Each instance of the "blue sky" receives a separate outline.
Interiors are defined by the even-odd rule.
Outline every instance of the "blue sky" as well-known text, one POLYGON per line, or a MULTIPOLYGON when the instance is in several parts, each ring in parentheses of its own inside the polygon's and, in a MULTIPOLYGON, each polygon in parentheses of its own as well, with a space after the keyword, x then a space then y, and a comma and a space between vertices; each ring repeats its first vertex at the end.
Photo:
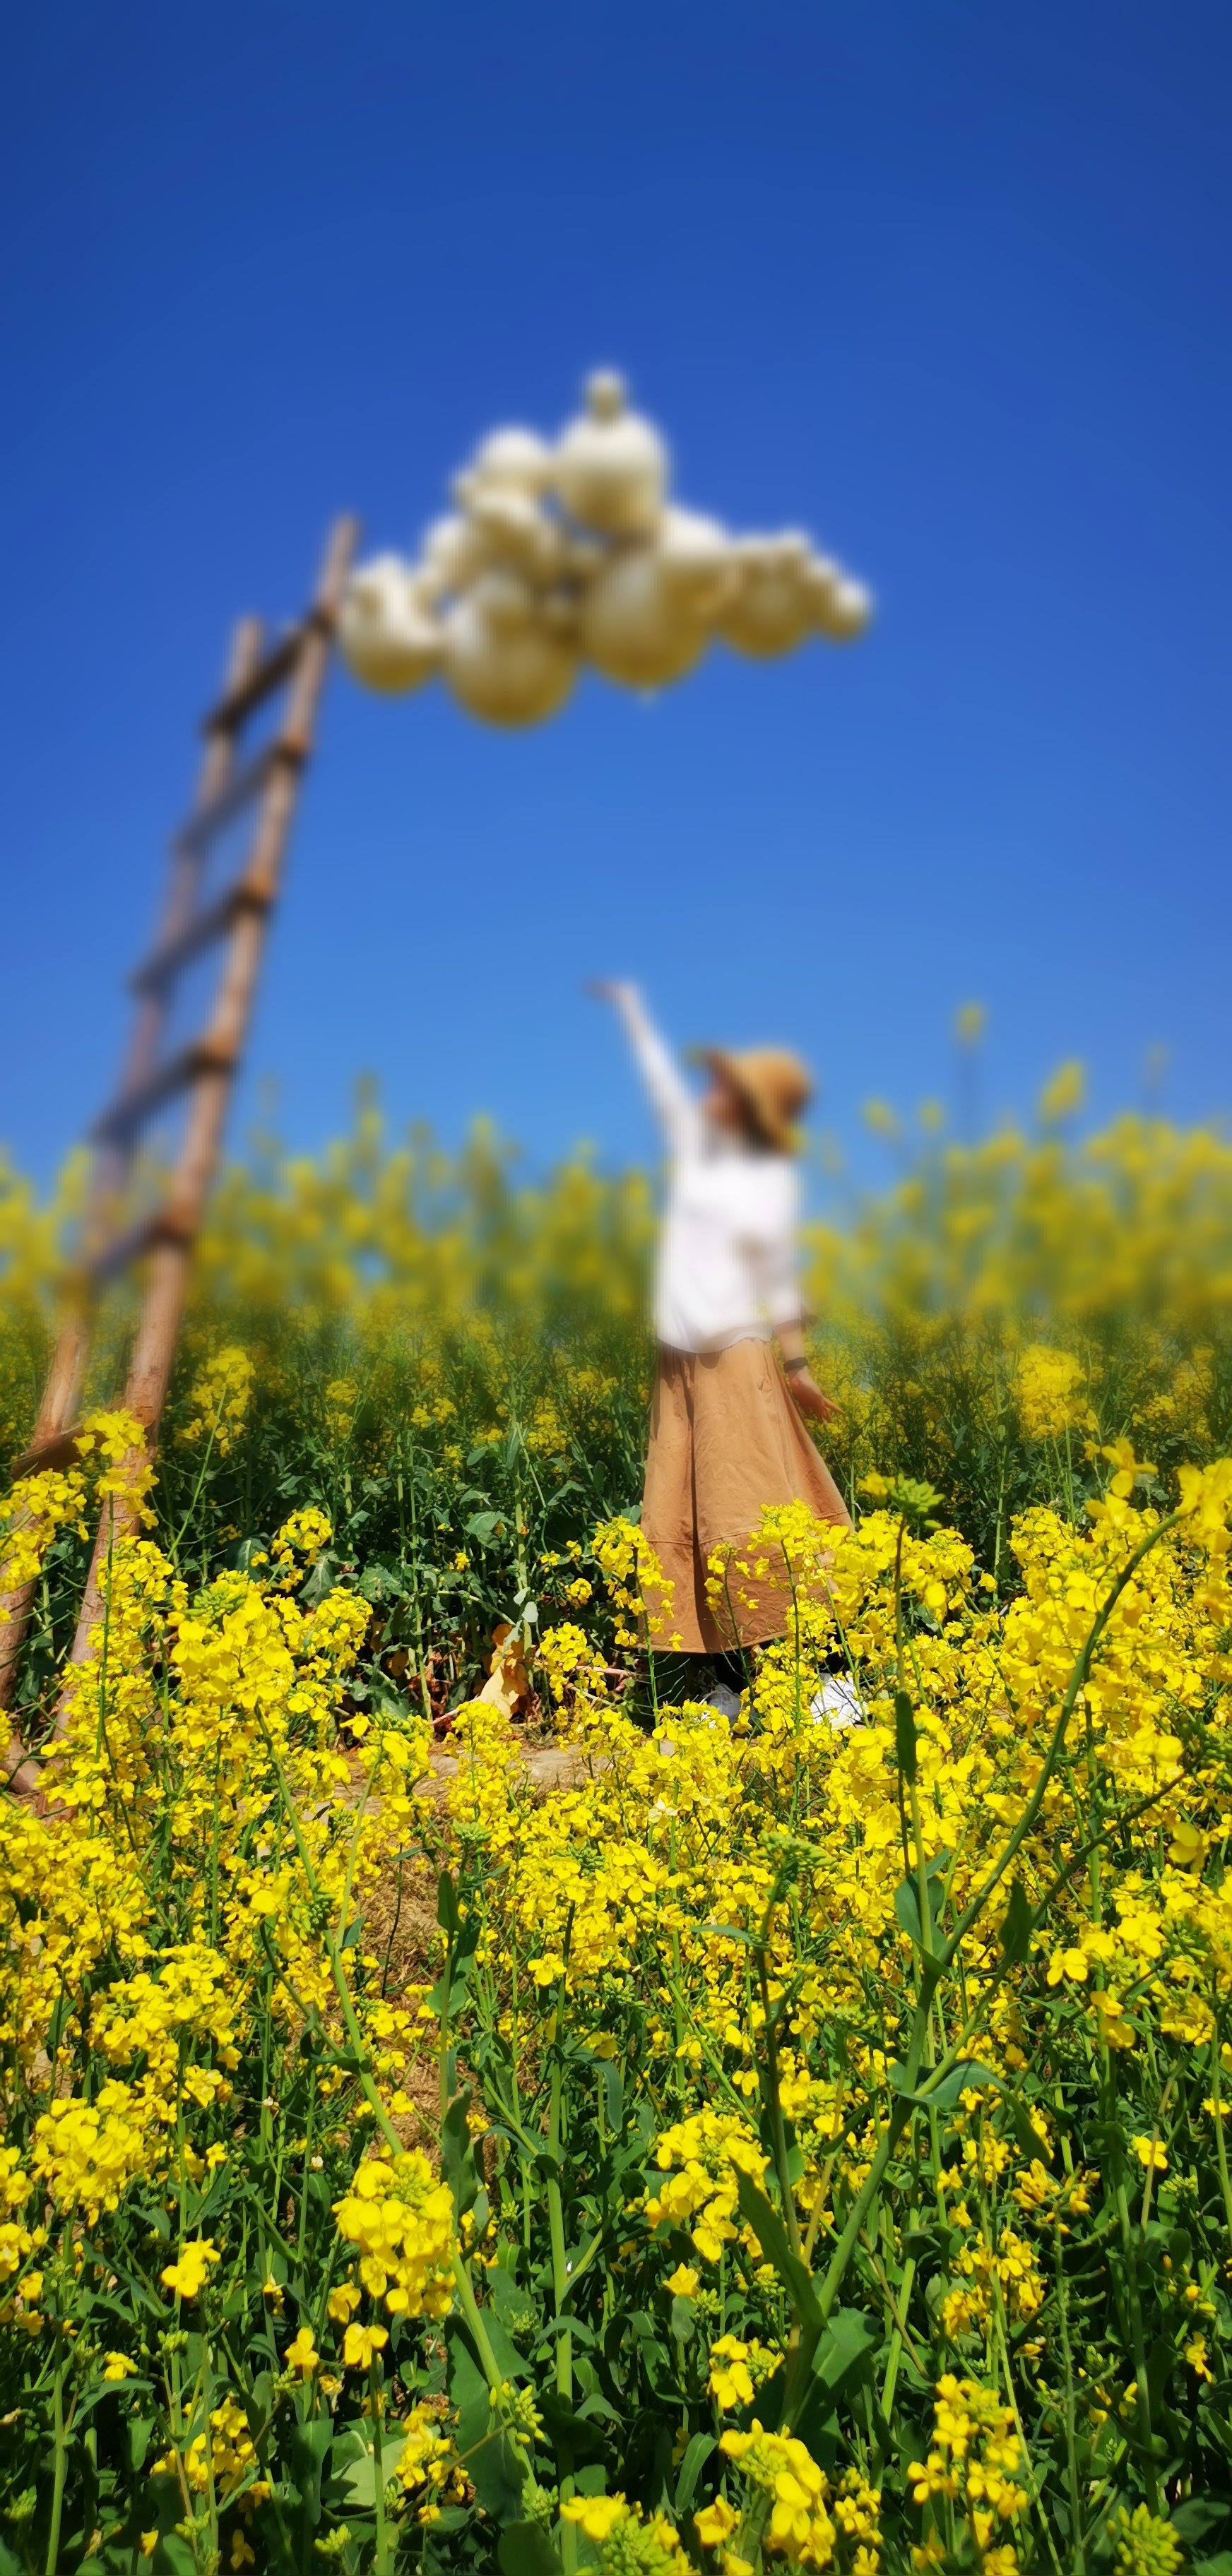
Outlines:
POLYGON ((638 974, 674 1035, 794 1042, 818 1067, 823 1118, 870 1171, 859 1104, 953 1092, 952 1012, 973 995, 990 1009, 984 1107, 1025 1106, 1060 1056, 1087 1058, 1096 1115, 1141 1098, 1144 1049, 1169 1048, 1164 1103, 1183 1118, 1225 1109, 1232 763, 1228 719, 1232 19, 1216 6, 781 0, 416 5, 52 0, 6 17, 2 173, 7 398, 0 413, 6 1036, 0 1138, 45 1176, 108 1088, 124 1027, 120 979, 145 942, 204 704, 235 612, 295 610, 332 511, 358 509, 371 547, 409 546, 479 432, 503 418, 556 427, 591 364, 619 363, 672 440, 682 497, 740 524, 803 524, 873 585, 881 614, 862 645, 758 667, 722 653, 651 707, 591 680, 557 724, 521 738, 483 732, 437 693, 381 703, 336 674, 290 864, 233 1139, 272 1080, 284 1134, 311 1146, 345 1122, 354 1075, 375 1073, 394 1123, 425 1116, 450 1142, 487 1110, 541 1163, 586 1136, 611 1160, 645 1151, 649 1129, 612 1030, 578 990, 592 972, 638 974))

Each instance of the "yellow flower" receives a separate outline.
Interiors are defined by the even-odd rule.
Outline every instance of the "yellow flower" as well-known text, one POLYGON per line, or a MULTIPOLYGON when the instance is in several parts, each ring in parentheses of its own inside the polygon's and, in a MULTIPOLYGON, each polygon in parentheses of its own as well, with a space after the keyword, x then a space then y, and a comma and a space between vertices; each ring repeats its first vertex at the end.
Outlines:
POLYGON ((104 2357, 103 2377, 105 2381, 120 2383, 130 2375, 135 2375, 138 2370, 138 2364, 120 2351, 108 2351, 104 2357))
POLYGON ((164 2285, 173 2290, 177 2298, 194 2301, 199 2297, 211 2266, 220 2263, 221 2255, 213 2240, 192 2240, 182 2247, 177 2261, 163 2268, 160 2276, 164 2285))
POLYGON ((1149 2172, 1165 2173, 1168 2168, 1167 2152, 1158 2140, 1143 2134, 1137 2134, 1131 2140, 1133 2151, 1144 2168, 1149 2172))
POLYGON ((319 2364, 320 2355, 315 2346, 311 2332, 307 2327, 301 2326, 292 2341, 288 2344, 284 2356, 284 2366, 297 2370, 306 2375, 313 2371, 319 2364))
POLYGON ((346 2330, 343 2351, 344 2366, 351 2369, 368 2369, 389 2341, 387 2330, 378 2326, 367 2328, 352 2323, 346 2330))
POLYGON ((724 2497, 718 2497, 712 2504, 698 2512, 694 2518, 696 2532, 704 2547, 722 2546, 738 2526, 739 2515, 724 2497))
POLYGON ((720 2407, 725 2410, 751 2402, 754 2394, 753 2381, 748 2368, 750 2346, 734 2336, 726 2335, 711 2347, 708 2384, 720 2407))
POLYGON ((1168 1852, 1168 1859, 1175 1866, 1188 1869, 1200 1869, 1204 1862, 1207 1849, 1207 1838, 1193 1822, 1187 1819, 1180 1819, 1175 1823, 1168 1852))
POLYGON ((616 2525, 629 2514, 623 2494, 618 2496, 575 2497, 564 2502, 561 2507, 562 2519, 579 2525, 587 2538, 600 2544, 608 2539, 616 2525))
POLYGON ((1082 1105, 1086 1092, 1086 1075, 1084 1066, 1076 1059, 1069 1059, 1061 1065, 1041 1091, 1038 1104, 1040 1119, 1048 1125, 1073 1114, 1082 1105))
POLYGON ((665 2287, 671 2294, 686 2297, 692 2297, 698 2289, 700 2276, 695 2268, 681 2263, 667 2279, 665 2287))

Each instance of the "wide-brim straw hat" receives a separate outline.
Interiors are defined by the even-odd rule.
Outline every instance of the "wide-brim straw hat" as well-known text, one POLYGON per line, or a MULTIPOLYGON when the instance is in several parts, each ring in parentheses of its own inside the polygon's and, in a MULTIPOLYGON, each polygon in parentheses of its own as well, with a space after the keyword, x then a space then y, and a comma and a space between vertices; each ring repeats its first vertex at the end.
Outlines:
POLYGON ((764 1048, 734 1051, 714 1047, 703 1050, 703 1061, 732 1085, 765 1141, 778 1150, 789 1150, 794 1144, 794 1126, 813 1096, 813 1079, 803 1061, 788 1049, 764 1048))

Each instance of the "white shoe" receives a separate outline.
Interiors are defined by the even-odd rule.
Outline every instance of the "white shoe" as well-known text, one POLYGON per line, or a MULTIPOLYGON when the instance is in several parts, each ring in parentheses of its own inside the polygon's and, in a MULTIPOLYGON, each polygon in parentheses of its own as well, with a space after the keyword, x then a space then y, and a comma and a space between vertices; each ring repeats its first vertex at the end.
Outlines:
POLYGON ((711 1707, 731 1721, 739 1716, 742 1698, 729 1685, 717 1680, 707 1695, 704 1704, 711 1707))
POLYGON ((830 1675, 810 1704, 810 1715, 816 1724, 828 1723, 833 1732, 867 1724, 867 1712, 851 1680, 830 1675))

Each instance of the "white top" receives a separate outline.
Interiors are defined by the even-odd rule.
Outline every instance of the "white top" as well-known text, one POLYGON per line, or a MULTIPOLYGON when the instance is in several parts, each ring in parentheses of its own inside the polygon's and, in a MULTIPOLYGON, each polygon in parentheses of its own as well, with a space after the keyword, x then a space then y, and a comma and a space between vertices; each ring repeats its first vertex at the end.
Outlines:
POLYGON ((632 988, 620 987, 614 997, 663 1130, 670 1160, 668 1196, 658 1258, 654 1318, 661 1343, 687 1352, 716 1351, 744 1338, 768 1339, 778 1325, 800 1321, 803 1309, 795 1261, 800 1192, 797 1171, 789 1155, 755 1149, 717 1127, 704 1113, 632 988))

